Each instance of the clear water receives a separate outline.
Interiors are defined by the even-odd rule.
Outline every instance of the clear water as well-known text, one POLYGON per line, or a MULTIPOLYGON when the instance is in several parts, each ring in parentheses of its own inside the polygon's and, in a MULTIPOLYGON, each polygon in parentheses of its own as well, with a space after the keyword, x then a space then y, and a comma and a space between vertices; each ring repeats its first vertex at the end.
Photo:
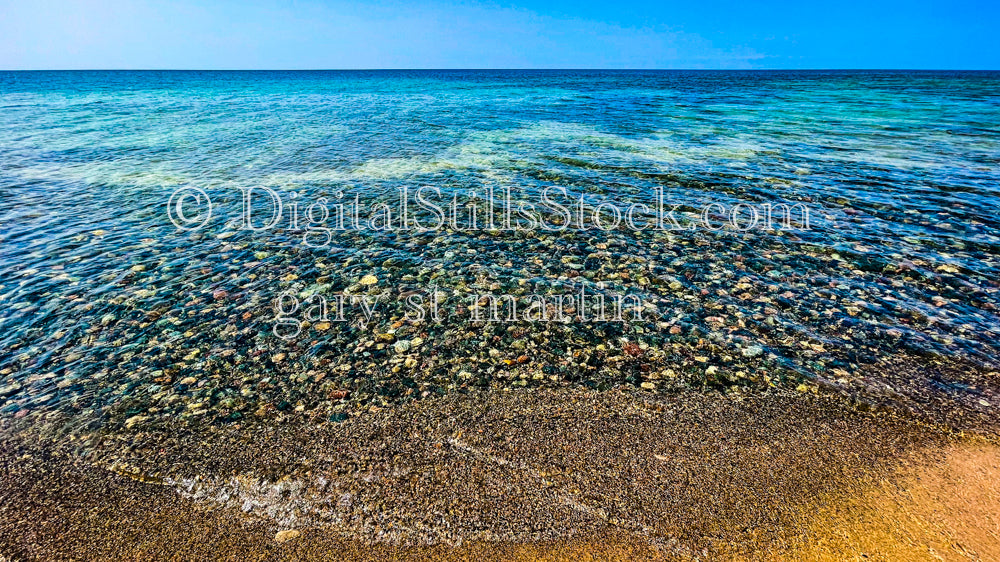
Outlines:
MULTIPOLYGON (((898 355, 957 359, 988 368, 997 366, 1000 293, 1000 74, 939 72, 383 72, 2 72, 0 84, 0 416, 28 417, 60 412, 79 422, 144 424, 176 418, 213 423, 296 414, 335 422, 359 408, 478 387, 560 385, 750 388, 833 380, 863 394, 867 383, 852 380, 867 365, 898 355), (403 232, 351 231, 336 233, 327 248, 307 248, 285 223, 262 234, 235 229, 241 188, 264 186, 311 201, 340 192, 357 193, 363 202, 391 201, 399 187, 436 186, 447 194, 505 186, 529 200, 551 185, 592 201, 649 201, 657 188, 690 213, 712 204, 803 203, 811 209, 808 231, 661 231, 403 232), (618 323, 472 323, 467 312, 470 294, 580 291, 633 295, 647 304, 643 319, 618 323), (274 337, 274 299, 284 290, 300 295, 364 294, 380 300, 373 319, 308 326, 291 342, 274 337), (202 188, 216 204, 214 218, 200 231, 178 231, 165 212, 172 191, 183 186, 202 188), (405 296, 433 287, 442 292, 442 322, 406 322, 405 296)), ((945 381, 928 392, 969 393, 969 388, 945 381)))

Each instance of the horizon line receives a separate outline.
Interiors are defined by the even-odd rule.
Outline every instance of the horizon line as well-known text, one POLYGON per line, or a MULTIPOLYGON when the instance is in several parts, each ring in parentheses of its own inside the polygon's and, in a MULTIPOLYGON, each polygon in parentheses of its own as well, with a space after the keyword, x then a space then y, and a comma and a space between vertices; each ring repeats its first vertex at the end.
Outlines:
POLYGON ((751 69, 729 68, 712 69, 700 68, 589 68, 585 67, 543 68, 429 68, 418 68, 413 68, 32 68, 0 69, 0 72, 362 72, 407 71, 491 72, 504 71, 543 71, 555 72, 578 71, 605 72, 821 72, 972 72, 1000 72, 1000 68, 883 68, 879 67, 839 68, 759 68, 751 69))

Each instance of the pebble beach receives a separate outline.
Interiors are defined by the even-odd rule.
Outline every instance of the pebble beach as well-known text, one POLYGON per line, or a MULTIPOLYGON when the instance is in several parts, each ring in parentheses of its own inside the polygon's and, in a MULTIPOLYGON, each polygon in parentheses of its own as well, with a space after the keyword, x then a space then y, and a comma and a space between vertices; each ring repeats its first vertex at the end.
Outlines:
POLYGON ((601 71, 97 72, 0 72, 0 494, 0 554, 6 559, 330 559, 641 559, 991 559, 999 554, 996 438, 1000 396, 1000 225, 997 221, 1000 74, 985 72, 605 72, 601 71))

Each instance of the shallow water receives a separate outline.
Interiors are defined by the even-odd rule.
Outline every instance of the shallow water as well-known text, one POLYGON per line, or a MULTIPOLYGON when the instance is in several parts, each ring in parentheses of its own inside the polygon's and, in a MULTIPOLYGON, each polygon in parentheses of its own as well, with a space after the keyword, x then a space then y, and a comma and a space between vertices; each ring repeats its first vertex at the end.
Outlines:
MULTIPOLYGON (((872 382, 854 380, 864 366, 895 354, 955 358, 993 370, 998 364, 1000 249, 1000 74, 940 72, 381 72, 1 72, 0 92, 0 416, 70 415, 72 428, 125 423, 130 427, 171 419, 216 423, 296 414, 338 422, 359 409, 476 387, 555 385, 750 388, 833 381, 863 395, 872 382), (654 203, 657 188, 678 210, 684 230, 629 229, 376 231, 370 229, 335 232, 324 247, 310 249, 287 220, 257 234, 238 227, 242 188, 268 187, 302 202, 299 212, 320 198, 393 203, 401 187, 437 186, 443 195, 511 189, 515 199, 534 200, 549 186, 562 187, 573 200, 654 203), (643 316, 620 322, 471 322, 469 308, 472 294, 549 295, 578 292, 636 296, 644 305, 643 316), (275 299, 285 291, 297 296, 365 295, 377 304, 369 322, 355 306, 343 322, 310 322, 294 340, 275 337, 275 299), (810 211, 808 228, 711 230, 698 225, 698 215, 709 203, 732 209, 738 204, 804 204, 810 211), (179 187, 203 189, 213 200, 213 217, 199 230, 179 231, 166 212, 171 195, 179 187), (441 295, 441 321, 407 322, 406 298, 435 288, 441 295)), ((928 392, 994 399, 962 381, 938 380, 928 392)))

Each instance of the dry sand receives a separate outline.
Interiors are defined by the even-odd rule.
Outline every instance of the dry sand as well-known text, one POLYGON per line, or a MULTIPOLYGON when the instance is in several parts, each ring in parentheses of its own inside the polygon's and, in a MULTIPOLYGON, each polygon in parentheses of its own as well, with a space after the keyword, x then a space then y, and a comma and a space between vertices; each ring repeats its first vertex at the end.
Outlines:
POLYGON ((1000 450, 986 438, 956 435, 887 414, 859 413, 831 398, 783 394, 735 397, 689 393, 661 397, 638 393, 561 390, 453 395, 320 426, 229 426, 213 431, 164 428, 160 432, 110 436, 87 444, 15 437, 8 427, 0 480, 0 552, 10 559, 289 559, 620 560, 641 559, 1000 560, 1000 450), (300 533, 281 543, 276 532, 293 529, 300 533))

